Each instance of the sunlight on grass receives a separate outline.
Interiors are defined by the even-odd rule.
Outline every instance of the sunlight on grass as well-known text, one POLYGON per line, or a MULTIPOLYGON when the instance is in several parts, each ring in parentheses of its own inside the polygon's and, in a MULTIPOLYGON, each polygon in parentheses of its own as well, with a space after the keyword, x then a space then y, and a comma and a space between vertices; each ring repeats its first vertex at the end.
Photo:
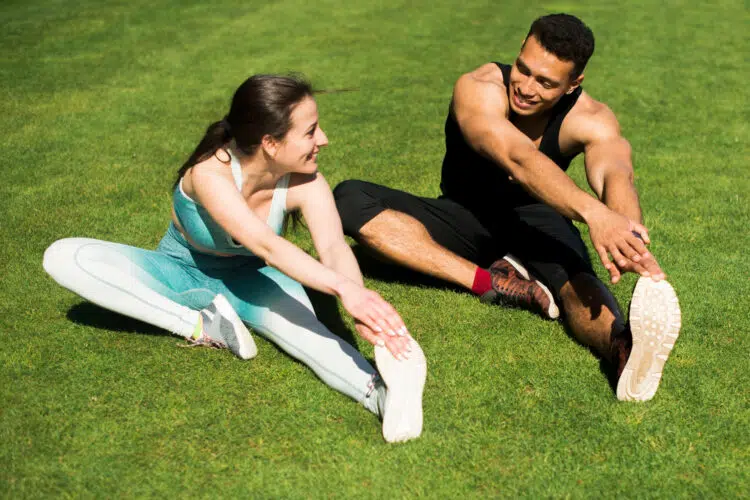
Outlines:
MULTIPOLYGON (((748 238, 750 195, 746 69, 748 12, 739 0, 699 4, 682 1, 617 3, 440 2, 282 1, 273 2, 113 1, 8 0, 0 5, 0 60, 3 167, 0 201, 4 239, 0 247, 0 329, 6 337, 0 356, 0 496, 11 498, 70 497, 201 497, 344 498, 571 497, 747 497, 750 474, 747 352, 748 238), (252 73, 300 71, 318 88, 356 90, 318 95, 322 123, 331 143, 321 154, 321 169, 331 184, 355 177, 429 196, 438 196, 445 116, 456 77, 490 60, 510 62, 534 17, 553 11, 572 11, 592 26, 598 42, 583 87, 614 110, 635 152, 636 178, 653 247, 680 296, 684 327, 656 399, 640 406, 618 403, 595 357, 571 340, 560 323, 542 321, 527 312, 485 306, 467 293, 415 283, 371 266, 365 282, 397 306, 429 358, 423 437, 399 447, 384 444, 376 417, 321 383, 310 371, 258 336, 258 359, 243 363, 226 352, 176 348, 180 340, 136 321, 103 311, 62 289, 44 274, 41 264, 44 248, 60 237, 83 236, 154 248, 168 225, 173 176, 210 122, 223 117, 235 86, 252 73)), ((626 309, 635 278, 628 277, 612 291, 626 309)), ((302 228, 289 238, 309 251, 314 246, 302 228)), ((580 159, 569 170, 579 186, 587 183, 580 159)), ((366 358, 373 348, 357 341, 366 358)))

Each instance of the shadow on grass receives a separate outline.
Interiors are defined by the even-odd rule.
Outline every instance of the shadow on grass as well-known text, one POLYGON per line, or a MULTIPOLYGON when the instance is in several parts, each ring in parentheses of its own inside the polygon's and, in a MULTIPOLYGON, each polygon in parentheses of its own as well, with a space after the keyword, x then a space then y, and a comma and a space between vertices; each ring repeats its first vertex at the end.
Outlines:
POLYGON ((70 308, 67 314, 67 318, 76 324, 119 332, 135 333, 148 335, 165 336, 170 336, 170 333, 159 328, 135 319, 120 314, 101 307, 89 302, 82 302, 70 308))
POLYGON ((616 393, 617 380, 617 369, 610 361, 604 358, 592 347, 586 345, 577 338, 566 321, 564 314, 561 310, 561 316, 559 320, 559 323, 571 341, 587 349, 593 357, 599 361, 599 371, 606 379, 613 393, 616 393))
MULTIPOLYGON (((172 336, 172 334, 162 329, 143 322, 104 308, 90 302, 84 301, 73 306, 69 309, 66 316, 71 321, 77 324, 110 331, 158 336, 172 336)), ((338 308, 337 298, 311 289, 305 288, 319 320, 332 332, 351 345, 357 347, 356 341, 353 332, 344 321, 338 308)), ((372 363, 373 359, 367 359, 372 363)))
MULTIPOLYGON (((90 302, 85 301, 72 306, 67 313, 67 318, 76 324, 118 332, 143 334, 157 336, 172 336, 171 333, 149 324, 106 309, 90 302)), ((461 288, 445 282, 399 266, 384 262, 360 245, 354 245, 353 250, 363 272, 366 276, 385 282, 463 292, 461 288)), ((357 348, 356 331, 348 326, 343 317, 336 298, 309 288, 305 288, 315 311, 317 317, 325 327, 345 342, 357 348)), ((366 358, 370 363, 374 364, 372 358, 366 358)))
POLYGON ((344 321, 340 311, 339 311, 337 299, 333 296, 311 289, 305 287, 305 292, 307 293, 317 317, 330 331, 341 338, 346 342, 355 347, 357 346, 354 334, 353 332, 344 321))

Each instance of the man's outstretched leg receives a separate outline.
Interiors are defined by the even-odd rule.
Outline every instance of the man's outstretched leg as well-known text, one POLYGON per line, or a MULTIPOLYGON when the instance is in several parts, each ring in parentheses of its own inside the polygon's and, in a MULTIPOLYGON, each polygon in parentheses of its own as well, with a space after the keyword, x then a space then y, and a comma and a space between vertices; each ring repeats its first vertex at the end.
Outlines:
POLYGON ((572 336, 599 356, 611 363, 618 376, 617 394, 619 399, 644 401, 653 397, 659 383, 663 366, 679 332, 680 312, 674 290, 665 282, 655 282, 646 278, 640 279, 633 296, 629 323, 625 320, 615 299, 606 285, 595 276, 585 245, 573 223, 558 214, 550 207, 543 204, 534 204, 515 208, 520 222, 515 228, 515 238, 509 241, 513 251, 552 291, 563 312, 562 317, 572 336))
POLYGON ((559 294, 565 322, 574 338, 591 349, 602 358, 610 362, 617 375, 617 398, 624 401, 645 401, 651 399, 655 394, 661 379, 663 367, 679 334, 680 324, 680 309, 674 290, 666 281, 655 282, 648 278, 640 278, 634 292, 630 310, 630 322, 625 322, 616 301, 604 283, 591 274, 582 273, 575 276, 560 289, 559 294))
POLYGON ((558 311, 548 290, 532 280, 526 279, 509 261, 499 260, 489 269, 478 266, 476 262, 492 261, 497 255, 496 243, 488 232, 468 210, 451 200, 421 198, 403 192, 361 181, 344 181, 333 190, 345 233, 391 262, 462 287, 484 297, 499 297, 504 303, 529 309, 551 318, 557 317, 558 311))

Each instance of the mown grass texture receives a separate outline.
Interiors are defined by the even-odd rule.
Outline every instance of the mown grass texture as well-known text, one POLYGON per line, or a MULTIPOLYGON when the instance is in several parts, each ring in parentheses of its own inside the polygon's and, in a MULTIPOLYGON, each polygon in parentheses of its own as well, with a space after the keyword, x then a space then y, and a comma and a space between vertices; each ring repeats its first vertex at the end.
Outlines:
MULTIPOLYGON (((748 200, 747 7, 737 0, 700 4, 685 1, 585 2, 391 2, 282 0, 277 2, 111 1, 7 0, 0 7, 0 58, 2 149, 0 279, 0 402, 0 495, 7 497, 83 496, 310 497, 606 496, 610 497, 748 496, 748 277, 748 200), (224 115, 232 92, 247 75, 262 72, 303 72, 321 89, 354 89, 318 96, 322 124, 332 143, 321 155, 321 168, 331 184, 357 177, 427 196, 437 195, 443 147, 442 127, 453 84, 458 75, 491 60, 511 61, 533 18, 557 10, 582 16, 597 36, 597 50, 586 71, 585 89, 614 110, 635 152, 636 178, 654 250, 681 299, 684 328, 655 400, 645 404, 619 404, 593 356, 568 338, 561 324, 542 321, 528 313, 483 305, 468 294, 408 281, 373 265, 366 282, 397 306, 430 360, 423 437, 395 447, 383 443, 375 416, 320 383, 308 370, 260 338, 258 359, 244 363, 225 352, 175 348, 180 341, 143 324, 98 309, 56 285, 41 269, 42 251, 59 237, 84 236, 154 248, 168 224, 171 181, 208 124, 224 115)), ((340 333, 351 335, 351 324, 323 300, 327 319, 340 333)), ((612 290, 626 309, 635 279, 631 275, 612 290)), ((580 186, 586 184, 580 159, 570 170, 580 186)), ((290 238, 311 251, 310 237, 300 230, 290 238)), ((367 357, 372 348, 357 341, 367 357)))

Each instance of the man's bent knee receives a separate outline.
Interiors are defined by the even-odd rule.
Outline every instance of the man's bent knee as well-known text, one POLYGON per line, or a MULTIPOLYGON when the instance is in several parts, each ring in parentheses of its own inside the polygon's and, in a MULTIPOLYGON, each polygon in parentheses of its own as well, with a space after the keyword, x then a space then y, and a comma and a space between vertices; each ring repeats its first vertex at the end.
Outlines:
POLYGON ((382 201, 373 195, 368 188, 371 184, 363 181, 355 180, 348 180, 340 183, 334 188, 333 192, 336 204, 345 234, 353 237, 357 237, 362 226, 381 212, 384 208, 382 201))

